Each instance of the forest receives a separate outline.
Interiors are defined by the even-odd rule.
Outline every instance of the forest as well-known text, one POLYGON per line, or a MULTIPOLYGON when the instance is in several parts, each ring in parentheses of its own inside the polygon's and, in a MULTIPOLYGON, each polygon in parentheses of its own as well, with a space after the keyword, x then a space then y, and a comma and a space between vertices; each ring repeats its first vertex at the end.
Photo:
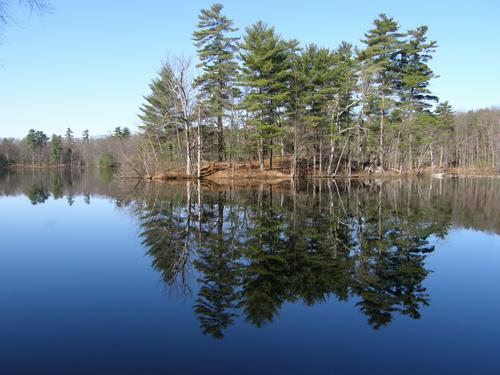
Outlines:
POLYGON ((87 130, 77 137, 69 127, 66 134, 49 136, 42 131, 33 129, 21 140, 4 138, 0 140, 0 166, 42 167, 59 166, 117 167, 125 175, 146 178, 186 177, 203 178, 222 171, 230 171, 233 178, 243 169, 254 176, 271 171, 290 177, 326 177, 372 173, 419 174, 427 171, 478 170, 498 173, 500 153, 500 109, 494 108, 455 113, 450 103, 437 97, 431 90, 432 81, 438 77, 429 64, 439 45, 428 37, 428 27, 424 25, 403 31, 396 20, 384 14, 376 17, 358 46, 344 41, 334 49, 283 38, 273 27, 260 20, 245 29, 241 35, 231 19, 224 15, 222 4, 215 4, 201 11, 191 39, 198 53, 196 66, 189 59, 174 56, 167 59, 149 85, 150 89, 138 111, 139 127, 132 133, 127 126, 115 128, 108 136, 91 136, 87 130))

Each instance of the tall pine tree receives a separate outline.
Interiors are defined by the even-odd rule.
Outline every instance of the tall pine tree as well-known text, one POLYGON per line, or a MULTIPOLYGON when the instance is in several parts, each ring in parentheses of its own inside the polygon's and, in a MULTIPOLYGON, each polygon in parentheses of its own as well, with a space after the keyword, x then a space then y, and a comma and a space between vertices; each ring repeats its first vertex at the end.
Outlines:
MULTIPOLYGON (((329 113, 335 93, 336 80, 335 61, 334 54, 328 48, 321 48, 314 44, 309 44, 300 57, 302 70, 302 74, 305 84, 302 93, 302 100, 304 107, 304 122, 313 130, 312 137, 314 161, 318 161, 319 174, 323 173, 323 139, 330 124, 331 126, 331 117, 329 113)), ((316 170, 316 164, 312 167, 316 170)))
POLYGON ((436 41, 427 41, 426 34, 428 30, 428 26, 421 26, 413 30, 409 30, 406 35, 406 39, 402 45, 398 62, 399 76, 397 88, 400 96, 399 107, 402 112, 402 118, 399 122, 398 130, 395 142, 394 163, 395 168, 398 168, 400 139, 407 133, 408 146, 412 143, 410 140, 420 130, 415 128, 420 121, 413 121, 415 114, 420 114, 427 110, 438 98, 431 93, 429 86, 430 80, 436 76, 428 64, 437 45, 436 41), (410 126, 405 125, 408 121, 410 126))
POLYGON ((258 150, 260 169, 264 167, 263 161, 264 153, 268 151, 270 165, 272 169, 272 162, 274 145, 273 140, 283 134, 281 123, 282 117, 289 94, 288 90, 289 86, 290 70, 292 57, 297 49, 298 41, 284 41, 273 29, 260 21, 246 29, 246 33, 240 46, 240 55, 243 63, 241 84, 246 88, 246 95, 242 101, 242 105, 250 115, 248 125, 255 126, 259 143, 258 150))
POLYGON ((150 94, 144 97, 145 103, 140 107, 141 114, 137 115, 143 123, 139 127, 146 138, 153 144, 153 148, 157 157, 161 159, 166 157, 169 150, 176 148, 178 157, 182 157, 182 149, 180 135, 181 127, 176 120, 175 96, 169 86, 169 82, 173 81, 173 72, 169 65, 164 65, 161 69, 158 76, 152 80, 149 86, 151 91, 150 94))
POLYGON ((238 66, 235 60, 235 53, 237 49, 237 42, 239 38, 230 35, 239 29, 233 27, 233 21, 220 13, 224 7, 220 4, 215 4, 209 9, 203 9, 199 15, 198 30, 193 33, 193 37, 200 62, 197 67, 202 67, 203 73, 193 82, 199 89, 207 112, 216 119, 217 133, 217 155, 219 162, 224 159, 224 148, 223 119, 227 111, 233 104, 234 99, 239 93, 235 85, 238 70, 238 66))
POLYGON ((409 30, 407 34, 408 38, 403 45, 401 51, 400 63, 401 69, 400 73, 401 89, 401 98, 404 110, 410 113, 417 111, 421 111, 430 107, 432 102, 437 101, 437 97, 432 94, 429 88, 430 80, 436 76, 427 63, 432 57, 431 53, 435 51, 437 44, 435 41, 427 41, 426 34, 428 30, 428 26, 421 26, 413 30, 409 30))
POLYGON ((385 118, 391 102, 391 97, 395 92, 395 86, 398 79, 397 68, 397 59, 401 46, 401 39, 402 35, 399 31, 399 24, 393 19, 384 14, 381 14, 373 21, 374 27, 365 34, 365 39, 361 41, 368 46, 361 53, 361 59, 365 68, 373 77, 373 82, 377 85, 378 98, 379 134, 378 157, 379 168, 384 169, 385 125, 385 118))

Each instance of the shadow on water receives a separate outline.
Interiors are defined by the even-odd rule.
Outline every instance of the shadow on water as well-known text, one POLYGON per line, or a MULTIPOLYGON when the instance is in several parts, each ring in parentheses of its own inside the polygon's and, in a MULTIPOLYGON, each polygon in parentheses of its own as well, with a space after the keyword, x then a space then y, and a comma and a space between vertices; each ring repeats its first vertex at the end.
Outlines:
POLYGON ((45 203, 50 197, 57 199, 66 198, 69 206, 73 205, 75 196, 83 196, 83 203, 90 204, 94 196, 112 198, 117 206, 127 210, 139 220, 140 239, 155 269, 167 286, 183 293, 195 293, 194 312, 198 318, 202 332, 215 338, 223 338, 225 330, 241 318, 258 328, 271 323, 285 303, 300 303, 310 306, 335 298, 341 301, 353 300, 374 330, 386 326, 399 314, 419 320, 423 308, 432 301, 423 283, 430 272, 425 263, 426 256, 434 251, 433 238, 444 238, 451 228, 461 227, 499 233, 500 180, 475 178, 434 180, 420 179, 376 181, 334 180, 305 181, 237 188, 214 186, 205 187, 196 181, 170 184, 142 183, 115 180, 103 172, 74 170, 28 171, 0 175, 0 195, 26 195, 33 204, 45 203))

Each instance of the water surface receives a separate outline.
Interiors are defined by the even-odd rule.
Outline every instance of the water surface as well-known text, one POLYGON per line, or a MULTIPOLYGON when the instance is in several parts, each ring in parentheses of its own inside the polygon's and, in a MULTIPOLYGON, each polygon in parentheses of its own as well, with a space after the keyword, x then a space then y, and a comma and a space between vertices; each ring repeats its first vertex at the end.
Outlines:
POLYGON ((360 373, 497 374, 499 370, 500 314, 500 180, 491 178, 427 179, 372 181, 343 180, 288 182, 279 185, 225 186, 193 182, 155 184, 116 180, 101 171, 30 171, 0 174, 0 373, 15 374, 282 373, 360 373))

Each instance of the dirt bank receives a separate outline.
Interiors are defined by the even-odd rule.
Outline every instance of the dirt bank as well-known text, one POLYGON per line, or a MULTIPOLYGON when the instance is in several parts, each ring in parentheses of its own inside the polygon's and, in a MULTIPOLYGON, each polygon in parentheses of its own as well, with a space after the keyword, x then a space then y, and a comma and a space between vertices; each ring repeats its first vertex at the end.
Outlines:
MULTIPOLYGON (((290 158, 284 157, 277 157, 273 162, 273 168, 271 169, 267 161, 264 165, 264 169, 260 168, 257 161, 233 163, 225 162, 206 163, 201 170, 201 178, 204 180, 224 184, 228 183, 228 181, 242 181, 242 183, 247 184, 254 182, 266 182, 270 183, 288 180, 292 178, 290 171, 291 162, 290 158)), ((408 176, 421 176, 444 173, 447 176, 499 176, 498 172, 491 168, 449 168, 444 170, 428 168, 423 168, 418 171, 414 170, 406 171, 391 170, 385 171, 378 170, 354 171, 349 175, 345 170, 340 171, 334 176, 325 173, 321 174, 316 171, 307 170, 304 167, 300 172, 299 178, 333 178, 331 177, 343 178, 347 177, 354 178, 384 178, 408 176)), ((192 176, 187 175, 184 169, 173 169, 167 172, 157 174, 151 177, 145 177, 148 179, 161 181, 166 180, 183 180, 196 178, 196 172, 192 176)))

